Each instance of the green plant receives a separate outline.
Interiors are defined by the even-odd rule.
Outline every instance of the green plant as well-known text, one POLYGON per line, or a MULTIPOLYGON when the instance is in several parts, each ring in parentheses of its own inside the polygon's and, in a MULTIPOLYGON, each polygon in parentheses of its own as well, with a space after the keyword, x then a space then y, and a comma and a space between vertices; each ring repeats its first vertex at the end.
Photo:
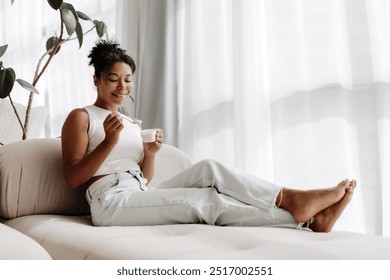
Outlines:
MULTIPOLYGON (((99 39, 107 33, 107 26, 103 21, 93 20, 85 14, 76 10, 72 4, 64 2, 61 0, 47 0, 48 3, 54 10, 59 12, 60 24, 60 31, 59 36, 55 35, 47 39, 46 44, 46 50, 37 63, 33 80, 31 84, 23 79, 16 79, 15 71, 10 67, 6 68, 0 60, 0 98, 9 98, 22 130, 22 140, 26 139, 28 135, 28 127, 34 94, 38 93, 36 86, 38 82, 52 60, 53 57, 60 51, 61 45, 69 41, 77 39, 79 44, 79 49, 82 45, 84 36, 95 28, 99 39), (24 121, 23 123, 11 98, 11 94, 15 81, 30 93, 24 121), (80 20, 92 23, 92 27, 84 33, 80 20), (64 29, 66 29, 67 36, 65 39, 64 29)), ((0 58, 3 56, 7 49, 8 45, 0 46, 0 58)), ((11 0, 11 6, 15 1, 11 0)))

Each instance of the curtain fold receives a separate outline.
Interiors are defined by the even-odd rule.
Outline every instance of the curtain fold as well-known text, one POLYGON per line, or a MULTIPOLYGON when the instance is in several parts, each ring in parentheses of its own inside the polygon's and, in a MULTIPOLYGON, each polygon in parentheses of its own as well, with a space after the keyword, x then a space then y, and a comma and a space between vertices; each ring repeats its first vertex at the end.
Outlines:
POLYGON ((123 110, 129 114, 141 120, 144 128, 161 128, 166 131, 165 142, 177 146, 177 118, 172 118, 172 116, 177 116, 176 74, 175 53, 176 49, 175 42, 175 0, 159 1, 147 0, 143 1, 133 0, 120 0, 118 3, 118 11, 124 11, 118 21, 118 26, 124 26, 118 29, 117 38, 128 51, 128 52, 135 60, 137 67, 135 78, 135 105, 130 101, 127 103, 123 110))
POLYGON ((132 29, 135 36, 128 36, 126 42, 134 47, 140 69, 138 78, 136 112, 148 125, 163 127, 168 138, 186 152, 196 161, 205 158, 214 158, 226 164, 286 186, 304 189, 331 186, 346 178, 356 178, 359 183, 353 200, 335 228, 389 236, 390 209, 386 202, 390 196, 388 168, 390 159, 389 94, 390 47, 389 0, 295 0, 291 1, 275 0, 223 0, 205 1, 201 0, 147 1, 132 0, 133 5, 140 5, 143 9, 124 9, 122 13, 137 13, 137 25, 118 27, 122 30, 132 29))

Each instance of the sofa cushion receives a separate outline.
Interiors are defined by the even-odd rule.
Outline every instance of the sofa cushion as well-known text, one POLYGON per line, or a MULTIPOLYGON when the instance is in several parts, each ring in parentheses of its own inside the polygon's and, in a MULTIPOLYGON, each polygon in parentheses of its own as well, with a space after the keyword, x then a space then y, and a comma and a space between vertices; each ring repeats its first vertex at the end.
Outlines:
MULTIPOLYGON (((20 140, 22 139, 22 129, 19 124, 17 117, 11 104, 8 99, 0 99, 0 143, 5 144, 20 140)), ((28 134, 29 138, 39 138, 45 126, 47 115, 47 108, 43 106, 38 106, 36 107, 32 107, 30 113, 29 130, 28 134)), ((13 103, 22 121, 25 119, 26 110, 26 106, 17 103, 13 103)))
POLYGON ((329 233, 318 233, 302 230, 272 227, 240 227, 218 226, 203 224, 187 224, 123 227, 119 226, 103 227, 93 227, 90 220, 79 216, 43 215, 33 215, 6 221, 7 225, 16 229, 34 239, 49 252, 53 259, 74 260, 108 260, 112 259, 123 260, 147 260, 188 259, 202 260, 211 259, 224 260, 228 259, 237 260, 294 260, 334 260, 338 259, 353 260, 390 260, 390 239, 366 234, 340 231, 333 231, 329 233))
POLYGON ((7 144, 0 148, 0 216, 8 219, 26 215, 47 213, 64 214, 83 214, 87 213, 89 209, 85 200, 83 189, 72 189, 68 187, 65 181, 62 170, 61 139, 52 139, 36 139, 22 140, 7 144))
POLYGON ((168 179, 192 165, 192 161, 184 152, 177 148, 171 145, 163 144, 161 149, 157 154, 155 160, 155 169, 153 179, 148 183, 148 187, 153 188, 159 185, 163 181, 168 179))
MULTIPOLYGON (((0 147, 0 216, 7 219, 28 215, 37 214, 54 214, 77 215, 84 215, 89 213, 89 208, 84 195, 85 189, 72 189, 68 187, 63 176, 62 165, 61 142, 60 138, 47 138, 45 139, 31 139, 10 143, 0 147)), ((158 185, 161 181, 165 180, 191 165, 190 159, 180 150, 172 146, 164 144, 161 150, 156 156, 155 169, 155 175, 153 179, 150 183, 151 187, 158 185)))
POLYGON ((0 260, 34 260, 32 259, 41 260, 50 260, 51 258, 48 252, 34 240, 27 236, 12 228, 0 223, 0 260))

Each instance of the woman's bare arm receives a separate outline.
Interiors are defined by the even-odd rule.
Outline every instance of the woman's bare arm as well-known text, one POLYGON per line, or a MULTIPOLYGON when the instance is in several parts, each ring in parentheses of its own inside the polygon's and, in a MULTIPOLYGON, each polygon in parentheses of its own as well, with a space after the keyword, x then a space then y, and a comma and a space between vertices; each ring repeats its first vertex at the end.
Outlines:
POLYGON ((65 178, 69 186, 73 188, 77 188, 86 182, 91 178, 107 157, 117 143, 120 132, 123 128, 123 124, 121 123, 120 119, 116 114, 112 114, 107 117, 103 124, 106 132, 106 138, 98 145, 94 151, 87 155, 88 143, 89 139, 88 135, 89 117, 88 113, 83 109, 75 109, 70 113, 63 126, 62 131, 62 147, 63 165, 65 178))

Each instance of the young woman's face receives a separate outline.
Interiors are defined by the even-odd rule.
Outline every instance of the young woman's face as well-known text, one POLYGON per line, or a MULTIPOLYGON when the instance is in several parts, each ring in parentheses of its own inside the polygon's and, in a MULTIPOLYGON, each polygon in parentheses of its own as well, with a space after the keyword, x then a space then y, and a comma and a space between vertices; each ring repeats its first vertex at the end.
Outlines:
POLYGON ((97 88, 98 93, 97 104, 95 104, 99 106, 112 111, 117 111, 118 107, 124 104, 134 88, 132 72, 131 68, 128 64, 121 62, 117 62, 112 66, 111 70, 107 75, 100 78, 94 77, 94 82, 97 88))

